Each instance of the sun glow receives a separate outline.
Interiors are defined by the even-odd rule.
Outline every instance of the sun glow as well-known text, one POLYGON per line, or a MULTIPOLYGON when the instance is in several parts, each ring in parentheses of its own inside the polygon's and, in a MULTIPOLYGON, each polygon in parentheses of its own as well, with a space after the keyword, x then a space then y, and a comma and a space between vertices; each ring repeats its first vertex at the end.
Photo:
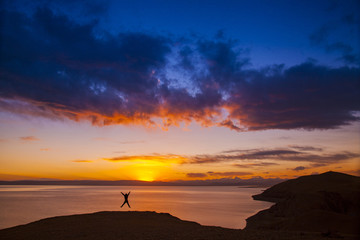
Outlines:
POLYGON ((132 159, 127 161, 127 165, 123 166, 120 171, 122 172, 126 172, 130 179, 133 179, 142 181, 146 181, 150 182, 151 181, 171 179, 173 175, 174 171, 173 166, 179 162, 179 159, 173 159, 171 158, 165 159, 154 157, 147 157, 143 158, 132 159))
POLYGON ((155 180, 154 174, 155 175, 153 171, 149 170, 138 170, 136 176, 137 174, 137 180, 150 182, 155 180))
POLYGON ((150 160, 152 161, 139 161, 139 162, 132 165, 134 175, 137 180, 146 181, 153 181, 157 179, 164 171, 165 170, 166 172, 166 168, 170 166, 170 164, 168 163, 158 161, 154 161, 150 160))

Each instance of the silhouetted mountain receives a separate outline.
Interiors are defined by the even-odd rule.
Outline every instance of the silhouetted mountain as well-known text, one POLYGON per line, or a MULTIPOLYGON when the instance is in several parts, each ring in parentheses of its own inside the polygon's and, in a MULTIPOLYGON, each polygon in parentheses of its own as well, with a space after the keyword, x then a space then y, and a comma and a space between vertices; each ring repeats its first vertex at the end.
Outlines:
POLYGON ((0 185, 74 185, 97 186, 245 186, 264 187, 268 187, 278 183, 286 180, 287 179, 273 178, 265 179, 261 177, 255 177, 248 179, 241 179, 236 177, 234 178, 226 178, 206 180, 193 180, 187 181, 181 180, 165 182, 163 181, 157 181, 149 182, 145 181, 129 180, 103 181, 105 180, 39 180, 30 180, 8 181, 0 181, 0 185))
POLYGON ((264 210, 247 219, 247 224, 246 229, 261 229, 311 231, 324 232, 359 233, 358 228, 360 225, 360 178, 342 173, 332 172, 328 172, 318 175, 304 176, 299 178, 280 183, 264 191, 263 193, 252 196, 256 200, 260 200, 276 202, 270 209, 264 210))

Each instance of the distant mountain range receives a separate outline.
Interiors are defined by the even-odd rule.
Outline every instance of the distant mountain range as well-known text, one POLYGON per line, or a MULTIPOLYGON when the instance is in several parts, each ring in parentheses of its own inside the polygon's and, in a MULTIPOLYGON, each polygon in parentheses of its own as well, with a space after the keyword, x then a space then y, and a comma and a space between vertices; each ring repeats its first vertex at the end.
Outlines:
POLYGON ((187 181, 181 180, 165 182, 166 181, 157 181, 149 182, 145 181, 129 180, 118 180, 114 181, 96 180, 31 180, 5 181, 0 181, 0 185, 71 185, 94 186, 236 186, 259 187, 268 187, 287 180, 288 179, 272 178, 267 179, 260 177, 256 177, 248 179, 241 179, 236 177, 234 178, 226 178, 206 180, 193 180, 187 181))

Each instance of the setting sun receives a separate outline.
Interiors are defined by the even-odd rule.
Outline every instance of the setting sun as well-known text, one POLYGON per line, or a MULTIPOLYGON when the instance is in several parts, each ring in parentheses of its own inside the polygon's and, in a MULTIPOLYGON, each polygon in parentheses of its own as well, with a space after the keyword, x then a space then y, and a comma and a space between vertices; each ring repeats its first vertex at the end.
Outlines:
POLYGON ((143 181, 147 181, 150 182, 155 180, 154 175, 152 171, 140 171, 136 174, 138 174, 137 180, 143 181))
POLYGON ((164 159, 157 159, 156 157, 152 157, 152 159, 144 157, 145 158, 138 158, 131 161, 126 161, 126 163, 120 170, 120 172, 125 173, 129 179, 144 181, 151 181, 169 179, 173 175, 174 171, 173 167, 177 164, 172 160, 164 161, 164 159))
POLYGON ((156 180, 156 179, 159 174, 161 170, 162 172, 161 164, 157 165, 156 163, 151 163, 143 162, 145 163, 140 163, 132 165, 134 177, 136 180, 145 181, 152 181, 156 180))

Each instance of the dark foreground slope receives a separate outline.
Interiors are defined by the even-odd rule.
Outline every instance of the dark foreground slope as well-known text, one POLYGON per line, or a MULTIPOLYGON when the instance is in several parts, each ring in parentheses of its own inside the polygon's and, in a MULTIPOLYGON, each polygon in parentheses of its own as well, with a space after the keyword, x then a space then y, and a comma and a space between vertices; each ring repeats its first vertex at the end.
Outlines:
POLYGON ((2 230, 0 230, 0 239, 26 239, 31 240, 50 239, 54 240, 63 239, 75 239, 79 240, 86 239, 92 240, 103 239, 184 239, 192 239, 192 236, 204 236, 205 239, 235 239, 234 236, 237 235, 238 230, 234 230, 211 227, 204 227, 194 222, 183 221, 168 214, 149 212, 99 212, 97 213, 57 217, 45 219, 25 225, 15 227, 2 230))
POLYGON ((247 219, 247 224, 246 229, 271 230, 304 231, 336 233, 343 233, 359 234, 360 220, 360 178, 345 174, 334 172, 327 172, 319 175, 304 176, 278 184, 266 190, 261 194, 252 196, 256 200, 260 200, 276 202, 270 209, 264 210, 247 219))
MULTIPOLYGON (((86 240, 140 240, 144 239, 149 240, 175 240, 179 239, 190 240, 192 239, 197 240, 264 240, 323 240, 324 238, 319 233, 307 233, 279 231, 260 231, 227 229, 219 227, 202 226, 194 222, 183 221, 168 214, 151 212, 98 212, 98 213, 56 217, 45 219, 28 224, 6 229, 0 230, 0 240, 7 240, 86 240)), ((355 240, 356 236, 347 235, 343 240, 355 240)))

